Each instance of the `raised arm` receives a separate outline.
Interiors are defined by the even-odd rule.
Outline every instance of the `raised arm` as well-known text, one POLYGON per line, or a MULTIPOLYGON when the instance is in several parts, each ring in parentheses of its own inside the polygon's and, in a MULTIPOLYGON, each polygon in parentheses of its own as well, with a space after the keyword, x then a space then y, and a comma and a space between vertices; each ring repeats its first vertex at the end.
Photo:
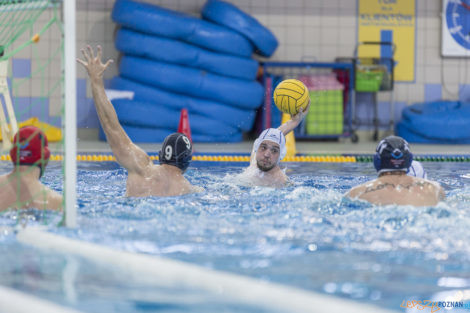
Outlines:
POLYGON ((118 120, 117 115, 111 103, 106 96, 103 80, 103 74, 106 69, 113 61, 109 59, 104 65, 101 60, 102 52, 100 45, 97 48, 97 54, 95 58, 93 50, 89 45, 86 50, 81 48, 81 50, 85 60, 77 59, 77 62, 83 65, 86 69, 90 78, 93 97, 96 109, 99 119, 107 138, 107 140, 119 164, 125 168, 130 172, 135 172, 139 174, 144 175, 148 166, 150 166, 152 163, 148 155, 139 147, 132 142, 123 129, 118 120))
POLYGON ((299 125, 306 115, 309 109, 310 104, 310 100, 309 99, 309 103, 307 106, 303 111, 299 111, 296 115, 291 116, 291 119, 280 126, 277 128, 282 131, 285 136, 299 125))

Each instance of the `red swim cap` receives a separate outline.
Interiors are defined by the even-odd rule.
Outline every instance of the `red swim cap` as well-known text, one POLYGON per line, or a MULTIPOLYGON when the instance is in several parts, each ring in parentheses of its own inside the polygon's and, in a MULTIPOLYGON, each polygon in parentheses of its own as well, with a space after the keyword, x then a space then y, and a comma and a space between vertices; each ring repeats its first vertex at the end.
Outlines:
POLYGON ((16 165, 38 165, 41 170, 41 175, 50 156, 50 151, 48 147, 48 143, 47 138, 43 132, 39 128, 32 126, 28 126, 20 128, 14 138, 13 142, 14 146, 10 151, 11 161, 16 165))

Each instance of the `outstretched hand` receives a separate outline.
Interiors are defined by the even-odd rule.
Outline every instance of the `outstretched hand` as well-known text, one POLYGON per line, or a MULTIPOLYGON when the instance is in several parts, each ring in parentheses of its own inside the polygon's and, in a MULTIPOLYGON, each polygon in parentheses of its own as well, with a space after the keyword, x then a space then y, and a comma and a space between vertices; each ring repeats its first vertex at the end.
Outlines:
POLYGON ((105 70, 113 61, 112 59, 108 60, 104 65, 101 60, 102 55, 102 51, 101 46, 97 45, 97 53, 95 57, 94 52, 90 45, 87 45, 86 49, 80 49, 83 55, 85 60, 80 60, 82 59, 77 58, 77 62, 81 64, 86 68, 90 78, 96 78, 101 79, 105 70))
POLYGON ((297 124, 298 125, 304 119, 308 112, 310 105, 310 98, 308 105, 302 110, 298 110, 300 111, 296 114, 291 116, 291 120, 297 124))

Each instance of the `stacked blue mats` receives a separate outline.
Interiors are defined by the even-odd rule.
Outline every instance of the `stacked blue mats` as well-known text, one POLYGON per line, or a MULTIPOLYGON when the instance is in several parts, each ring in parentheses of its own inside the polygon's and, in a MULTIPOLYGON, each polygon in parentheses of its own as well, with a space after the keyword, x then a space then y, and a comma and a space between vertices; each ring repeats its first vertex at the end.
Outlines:
POLYGON ((470 143, 470 103, 457 101, 437 101, 435 102, 414 104, 405 108, 402 113, 402 119, 397 125, 397 134, 410 142, 416 143, 439 144, 466 144, 470 143))
MULTIPOLYGON (((119 75, 111 80, 110 89, 134 91, 133 99, 113 99, 112 101, 119 119, 130 138, 136 142, 162 142, 167 135, 176 131, 181 109, 186 108, 189 113, 189 119, 193 142, 237 142, 242 140, 242 133, 252 129, 256 110, 262 103, 264 96, 264 87, 256 80, 259 66, 258 62, 252 58, 253 52, 269 58, 273 53, 279 44, 273 34, 256 20, 231 4, 217 0, 209 0, 202 9, 202 19, 197 18, 150 4, 126 0, 116 0, 111 17, 120 27, 116 34, 115 41, 116 48, 123 54, 119 66, 119 75)), ((105 139, 101 130, 100 138, 105 139)))

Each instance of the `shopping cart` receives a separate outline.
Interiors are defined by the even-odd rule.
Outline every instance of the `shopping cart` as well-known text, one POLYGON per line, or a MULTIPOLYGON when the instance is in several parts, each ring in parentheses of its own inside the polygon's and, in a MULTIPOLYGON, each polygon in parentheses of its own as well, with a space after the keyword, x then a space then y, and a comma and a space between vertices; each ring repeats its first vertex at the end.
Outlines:
MULTIPOLYGON (((359 92, 369 92, 373 93, 373 101, 374 113, 372 122, 374 127, 373 140, 378 141, 378 130, 381 125, 380 125, 378 117, 378 92, 384 91, 389 92, 389 101, 390 115, 388 123, 388 131, 393 134, 394 126, 394 104, 393 93, 394 79, 393 74, 394 62, 393 58, 396 48, 392 42, 370 41, 365 41, 357 44, 354 51, 355 63, 355 95, 359 92), (367 45, 384 46, 391 46, 391 57, 358 57, 358 51, 361 46, 369 46, 367 45)), ((360 119, 359 121, 354 111, 353 118, 353 128, 356 129, 361 125, 360 119)), ((355 112, 355 105, 353 109, 355 112)))
POLYGON ((357 93, 372 93, 373 114, 372 125, 374 128, 373 139, 375 142, 378 138, 378 129, 382 126, 388 126, 388 132, 393 133, 394 127, 394 101, 393 97, 394 79, 394 61, 393 56, 396 49, 395 45, 391 42, 383 42, 368 41, 358 43, 355 48, 353 57, 341 57, 336 59, 336 62, 353 64, 354 68, 354 90, 351 109, 352 113, 352 128, 354 133, 360 126, 369 126, 369 121, 361 120, 358 118, 356 113, 357 93), (358 51, 360 46, 367 46, 367 45, 390 46, 392 53, 392 57, 380 57, 376 56, 368 57, 358 57, 358 51), (390 115, 388 123, 380 124, 378 116, 379 107, 378 98, 378 92, 389 92, 389 101, 390 115))

